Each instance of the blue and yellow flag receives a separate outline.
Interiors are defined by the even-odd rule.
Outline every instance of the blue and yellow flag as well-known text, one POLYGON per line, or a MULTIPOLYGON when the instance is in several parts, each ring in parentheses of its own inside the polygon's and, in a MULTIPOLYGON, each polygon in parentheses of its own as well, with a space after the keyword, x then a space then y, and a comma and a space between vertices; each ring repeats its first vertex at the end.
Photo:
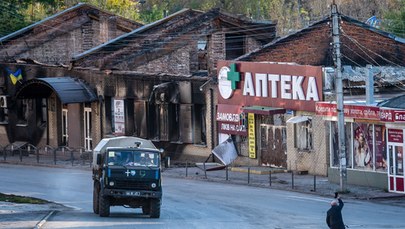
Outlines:
POLYGON ((22 69, 19 69, 15 72, 13 72, 7 68, 8 69, 6 69, 9 74, 9 76, 11 80, 11 81, 13 84, 14 85, 19 81, 23 79, 22 77, 21 70, 22 69))

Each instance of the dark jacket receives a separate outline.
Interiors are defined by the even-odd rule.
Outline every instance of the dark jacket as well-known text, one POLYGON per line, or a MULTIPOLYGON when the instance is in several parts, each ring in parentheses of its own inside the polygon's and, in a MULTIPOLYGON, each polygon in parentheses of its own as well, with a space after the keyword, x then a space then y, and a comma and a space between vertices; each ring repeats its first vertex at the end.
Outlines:
POLYGON ((327 212, 326 222, 330 229, 345 229, 345 226, 343 222, 341 211, 344 205, 343 201, 340 199, 338 199, 339 203, 339 205, 337 205, 331 206, 331 207, 327 212))

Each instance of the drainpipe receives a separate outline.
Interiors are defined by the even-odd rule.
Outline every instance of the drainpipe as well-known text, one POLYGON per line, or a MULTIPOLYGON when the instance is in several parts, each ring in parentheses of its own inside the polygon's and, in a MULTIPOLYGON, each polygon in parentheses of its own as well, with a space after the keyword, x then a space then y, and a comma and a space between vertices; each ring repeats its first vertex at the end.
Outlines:
POLYGON ((46 100, 46 108, 47 106, 46 112, 47 110, 46 115, 46 121, 47 119, 46 124, 46 145, 50 145, 49 142, 50 135, 49 134, 49 104, 48 99, 50 98, 49 96, 46 100))
POLYGON ((214 105, 214 100, 213 89, 211 88, 209 89, 210 93, 210 107, 211 113, 210 111, 211 119, 211 150, 213 150, 215 146, 214 139, 215 139, 214 135, 215 131, 214 130, 215 127, 214 122, 215 124, 214 118, 215 120, 214 110, 215 106, 214 105))
MULTIPOLYGON (((215 148, 215 138, 214 133, 215 133, 214 129, 215 125, 214 126, 215 120, 214 122, 215 116, 214 107, 215 109, 214 102, 214 98, 213 89, 210 85, 209 91, 210 103, 210 116, 211 120, 210 127, 211 133, 210 131, 211 137, 211 150, 215 148)), ((215 80, 213 79, 209 79, 199 87, 199 89, 202 93, 203 91, 205 86, 211 82, 211 81, 215 82, 215 80)))

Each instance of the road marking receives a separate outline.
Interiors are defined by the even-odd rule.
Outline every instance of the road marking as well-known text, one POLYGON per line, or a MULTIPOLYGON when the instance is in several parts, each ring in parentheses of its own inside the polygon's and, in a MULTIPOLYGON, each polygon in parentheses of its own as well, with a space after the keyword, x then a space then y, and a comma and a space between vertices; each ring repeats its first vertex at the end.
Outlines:
POLYGON ((54 213, 55 213, 55 211, 51 211, 39 222, 38 222, 34 228, 34 229, 38 229, 42 228, 42 227, 47 221, 50 216, 54 213))
POLYGON ((328 199, 316 197, 308 197, 292 196, 288 196, 285 198, 291 199, 306 200, 316 201, 321 202, 329 203, 331 201, 328 199))

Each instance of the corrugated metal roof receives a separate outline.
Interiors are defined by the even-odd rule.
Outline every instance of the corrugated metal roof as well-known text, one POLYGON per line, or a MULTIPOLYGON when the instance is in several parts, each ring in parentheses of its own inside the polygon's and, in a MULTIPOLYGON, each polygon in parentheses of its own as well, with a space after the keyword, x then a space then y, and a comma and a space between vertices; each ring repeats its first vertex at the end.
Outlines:
POLYGON ((76 79, 69 77, 54 77, 50 78, 37 78, 24 82, 16 94, 18 98, 45 98, 50 96, 52 92, 55 92, 63 104, 78 103, 91 102, 97 100, 97 97, 93 90, 82 80, 76 79))
POLYGON ((377 104, 377 106, 382 107, 394 108, 401 109, 405 109, 405 95, 401 95, 390 99, 388 99, 377 104))

